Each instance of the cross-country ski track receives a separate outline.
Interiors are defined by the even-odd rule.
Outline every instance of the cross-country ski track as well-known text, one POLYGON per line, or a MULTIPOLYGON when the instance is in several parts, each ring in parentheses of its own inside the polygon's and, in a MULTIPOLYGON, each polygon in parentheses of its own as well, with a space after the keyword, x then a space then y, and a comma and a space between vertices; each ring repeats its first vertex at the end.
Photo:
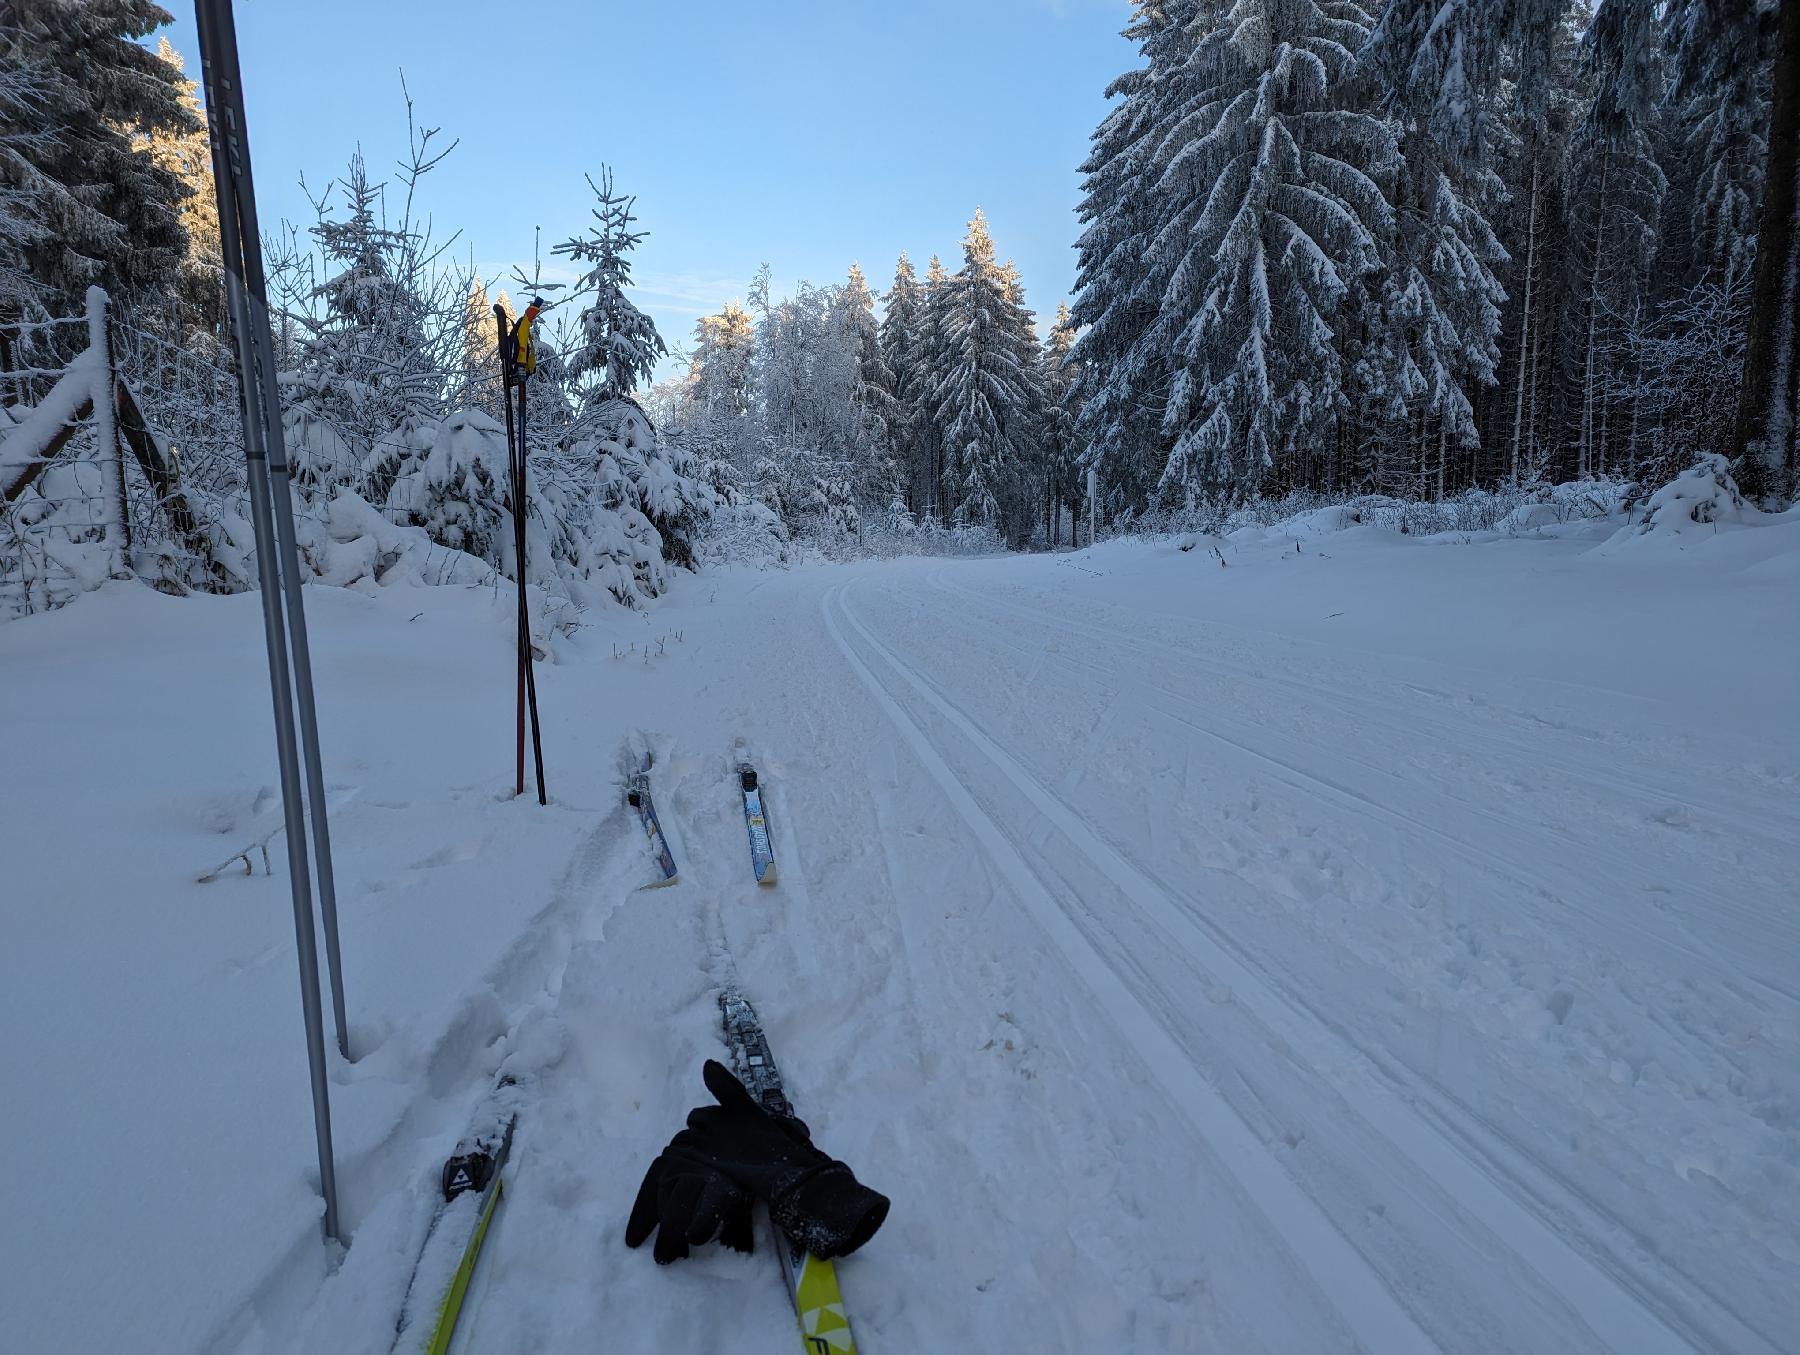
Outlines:
MULTIPOLYGON (((1218 563, 1134 542, 1061 556, 724 571, 684 583, 653 617, 567 640, 539 676, 552 807, 502 799, 508 725, 432 754, 478 787, 449 818, 397 787, 384 727, 419 718, 341 680, 380 654, 380 616, 319 607, 321 710, 350 710, 327 776, 355 792, 340 811, 350 997, 368 1054, 335 1072, 349 1250, 334 1264, 313 1261, 301 1082, 263 1084, 298 1120, 266 1157, 285 1184, 271 1246, 238 1246, 175 1345, 212 1351, 386 1350, 443 1153, 498 1072, 519 1076, 524 1098, 506 1188, 453 1349, 794 1352, 794 1318, 774 1257, 707 1249, 669 1268, 623 1246, 623 1224, 645 1166, 703 1095, 699 1064, 720 1052, 717 992, 734 982, 757 1004, 796 1105, 819 1141, 894 1201, 884 1230, 837 1268, 860 1349, 1200 1352, 1784 1352, 1800 1330, 1800 919, 1792 910, 1800 752, 1775 686, 1711 704, 1693 697, 1739 663, 1726 643, 1694 644, 1666 663, 1658 629, 1703 628, 1717 600, 1673 571, 1613 569, 1573 540, 1426 546, 1355 534, 1218 563), (780 883, 754 883, 735 768, 740 744, 759 771, 780 883), (413 862, 427 867, 416 918, 446 918, 470 944, 416 952, 417 920, 379 927, 353 901, 414 898, 413 862), (643 753, 679 878, 664 888, 622 785, 643 753), (1434 600, 1452 592, 1479 600, 1489 626, 1478 636, 1433 628, 1434 600), (485 936, 483 889, 511 911, 485 936), (629 625, 668 643, 626 656, 629 625)), ((292 998, 292 942, 279 943, 281 878, 206 886, 273 921, 226 983, 267 982, 271 1014, 292 998)), ((22 1332, 104 1336, 103 1323, 43 1304, 22 1332)), ((458 655, 471 631, 461 620, 404 636, 458 655)), ((43 1203, 45 1267, 78 1245, 43 1203)), ((169 683, 201 640, 174 635, 169 683)), ((459 685, 431 697, 466 721, 459 685)), ((144 1278, 179 1294, 183 1269, 144 1278)))

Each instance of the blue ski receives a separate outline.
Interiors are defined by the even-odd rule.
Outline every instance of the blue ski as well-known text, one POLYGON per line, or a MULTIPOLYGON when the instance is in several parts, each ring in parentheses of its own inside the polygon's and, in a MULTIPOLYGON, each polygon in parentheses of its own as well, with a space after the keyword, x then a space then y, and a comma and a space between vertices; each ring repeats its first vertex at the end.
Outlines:
POLYGON ((657 862, 663 878, 655 884, 662 885, 671 884, 676 880, 678 869, 660 825, 650 792, 649 773, 651 759, 646 756, 642 769, 631 774, 627 796, 628 803, 637 810, 652 852, 657 862))
POLYGON ((778 875, 756 770, 749 763, 742 763, 738 768, 743 795, 744 811, 754 874, 759 885, 773 885, 777 880, 778 875))

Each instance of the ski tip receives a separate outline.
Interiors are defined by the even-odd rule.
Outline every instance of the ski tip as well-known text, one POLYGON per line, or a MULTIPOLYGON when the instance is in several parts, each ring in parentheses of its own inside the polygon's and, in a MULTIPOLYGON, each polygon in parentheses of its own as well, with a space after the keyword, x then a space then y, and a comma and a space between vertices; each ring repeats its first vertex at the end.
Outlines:
POLYGON ((755 769, 748 764, 741 764, 738 769, 742 790, 747 793, 758 790, 758 775, 755 769))
POLYGON ((758 884, 765 887, 772 886, 778 883, 778 869, 775 863, 771 862, 758 880, 758 884))

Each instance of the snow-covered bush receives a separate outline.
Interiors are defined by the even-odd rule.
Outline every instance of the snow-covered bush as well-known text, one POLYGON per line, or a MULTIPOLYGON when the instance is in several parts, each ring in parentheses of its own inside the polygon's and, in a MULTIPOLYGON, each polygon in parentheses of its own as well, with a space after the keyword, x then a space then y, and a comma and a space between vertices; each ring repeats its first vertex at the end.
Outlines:
POLYGON ((715 510, 709 529, 697 546, 700 561, 705 564, 744 564, 756 567, 787 567, 796 562, 798 551, 787 529, 778 516, 764 504, 750 500, 722 504, 715 510))
POLYGON ((1615 517, 1627 511, 1638 488, 1633 481, 1590 479, 1556 485, 1536 484, 1504 487, 1497 490, 1472 489, 1440 501, 1413 500, 1384 495, 1365 495, 1336 500, 1310 491, 1296 491, 1278 498, 1259 499, 1229 512, 1204 504, 1181 510, 1161 510, 1123 519, 1114 525, 1116 534, 1191 542, 1206 536, 1229 536, 1241 531, 1276 531, 1295 536, 1322 535, 1363 525, 1408 535, 1467 534, 1498 531, 1516 534, 1555 524, 1615 517))
POLYGON ((1751 515, 1762 516, 1745 504, 1724 457, 1717 454, 1709 454, 1653 494, 1647 502, 1645 514, 1637 529, 1639 534, 1676 537, 1715 527, 1719 524, 1745 521, 1751 515))
POLYGON ((885 513, 863 517, 853 532, 809 534, 800 538, 807 548, 828 559, 841 560, 911 556, 974 556, 1002 553, 1008 546, 999 526, 990 523, 941 525, 935 518, 917 519, 901 503, 894 503, 885 513))

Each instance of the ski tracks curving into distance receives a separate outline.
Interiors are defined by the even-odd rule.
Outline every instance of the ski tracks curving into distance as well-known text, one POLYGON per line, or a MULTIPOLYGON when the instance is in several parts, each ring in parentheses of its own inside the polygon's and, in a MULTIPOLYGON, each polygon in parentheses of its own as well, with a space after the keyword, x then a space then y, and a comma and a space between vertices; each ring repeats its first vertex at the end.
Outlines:
POLYGON ((1709 1311, 1697 1331, 1693 1296, 1677 1311, 1620 1260, 1583 1239, 1573 1240, 1515 1194, 1489 1155, 1470 1150, 1481 1130, 1454 1106, 1433 1103, 1432 1090, 1404 1083, 1229 942, 1211 931, 1153 876, 1120 853, 917 667, 876 635, 851 604, 855 584, 829 588, 821 605, 826 628, 855 674, 959 814, 991 862, 1152 1073, 1365 1347, 1383 1352, 1440 1348, 1382 1270, 1382 1258, 1358 1249, 1198 1064, 1156 1004, 1089 937, 1094 909, 1078 921, 1050 881, 1054 872, 1036 848, 1046 826, 1088 861, 1125 904, 1152 924, 1147 935, 1167 937, 1193 966, 1230 990, 1233 999, 1305 1068, 1390 1151, 1398 1169, 1419 1174, 1482 1232, 1481 1245, 1511 1254, 1510 1273, 1529 1277, 1583 1329, 1582 1344, 1624 1352, 1682 1352, 1724 1341, 1733 1349, 1767 1349, 1761 1339, 1720 1310, 1709 1311), (983 758, 1018 798, 1005 806, 983 804, 979 789, 954 770, 930 732, 934 726, 954 732, 959 748, 983 758), (1006 821, 1030 823, 1029 834, 1001 827, 1006 821))

